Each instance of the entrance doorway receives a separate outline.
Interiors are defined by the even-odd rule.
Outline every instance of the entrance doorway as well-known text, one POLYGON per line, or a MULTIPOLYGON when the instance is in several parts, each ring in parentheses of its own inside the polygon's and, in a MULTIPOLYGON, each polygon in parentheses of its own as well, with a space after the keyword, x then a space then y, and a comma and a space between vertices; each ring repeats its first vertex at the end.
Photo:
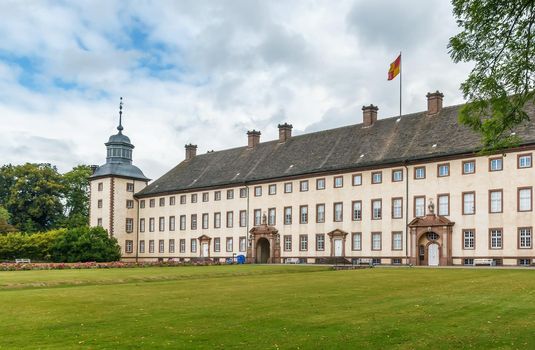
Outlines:
POLYGON ((257 241, 256 252, 256 257, 257 263, 267 263, 269 262, 270 254, 270 245, 269 241, 265 238, 261 238, 257 241))
POLYGON ((209 247, 208 243, 202 243, 202 250, 201 248, 202 257, 208 257, 209 255, 209 247))
POLYGON ((430 243, 428 247, 428 265, 431 266, 438 266, 439 264, 439 245, 436 243, 430 243))
POLYGON ((334 256, 337 257, 341 257, 342 255, 342 240, 340 239, 335 239, 334 242, 334 256))

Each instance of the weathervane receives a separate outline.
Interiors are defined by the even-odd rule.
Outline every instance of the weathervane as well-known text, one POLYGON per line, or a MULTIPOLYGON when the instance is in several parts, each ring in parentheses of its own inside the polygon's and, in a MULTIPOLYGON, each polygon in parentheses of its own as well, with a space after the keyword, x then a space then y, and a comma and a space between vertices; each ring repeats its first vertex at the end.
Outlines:
POLYGON ((124 98, 120 97, 119 112, 119 124, 117 128, 118 131, 119 129, 119 133, 122 133, 123 128, 122 123, 122 113, 123 103, 123 99, 124 98))

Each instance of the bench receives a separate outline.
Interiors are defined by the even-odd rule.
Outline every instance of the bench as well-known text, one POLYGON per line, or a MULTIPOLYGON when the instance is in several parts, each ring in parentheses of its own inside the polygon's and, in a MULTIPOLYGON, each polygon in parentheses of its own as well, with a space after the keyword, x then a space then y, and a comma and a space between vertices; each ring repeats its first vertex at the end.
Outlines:
POLYGON ((285 261, 286 264, 297 264, 299 263, 299 259, 297 258, 286 258, 285 261))
POLYGON ((15 259, 15 263, 17 264, 22 263, 31 263, 31 260, 29 259, 15 259))
POLYGON ((359 265, 364 265, 373 266, 373 259, 369 258, 359 258, 356 264, 359 265))
POLYGON ((479 258, 481 259, 474 259, 473 266, 483 265, 494 266, 496 265, 494 259, 483 259, 479 258))

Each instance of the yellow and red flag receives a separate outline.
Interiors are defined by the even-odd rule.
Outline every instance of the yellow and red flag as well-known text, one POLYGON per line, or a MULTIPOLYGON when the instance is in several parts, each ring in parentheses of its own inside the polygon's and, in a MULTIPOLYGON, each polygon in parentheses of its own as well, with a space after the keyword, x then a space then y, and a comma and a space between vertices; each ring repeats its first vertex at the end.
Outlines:
POLYGON ((400 54, 393 63, 390 64, 390 67, 388 73, 388 79, 389 81, 394 79, 400 72, 401 60, 401 54, 400 54))

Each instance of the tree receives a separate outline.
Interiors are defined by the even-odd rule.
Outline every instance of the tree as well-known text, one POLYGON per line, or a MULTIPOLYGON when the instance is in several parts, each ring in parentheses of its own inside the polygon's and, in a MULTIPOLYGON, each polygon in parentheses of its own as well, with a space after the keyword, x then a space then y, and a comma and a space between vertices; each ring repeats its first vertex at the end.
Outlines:
POLYGON ((17 231, 16 230, 13 226, 9 224, 10 216, 9 212, 1 205, 0 206, 0 234, 17 231))
POLYGON ((525 110, 527 105, 535 102, 535 0, 517 0, 513 1, 493 0, 453 0, 453 12, 462 31, 450 39, 449 46, 450 54, 454 62, 474 62, 475 65, 465 82, 461 83, 461 89, 468 103, 461 109, 459 119, 461 123, 466 125, 482 135, 483 151, 492 151, 517 145, 521 140, 514 132, 516 127, 528 121, 529 117, 525 110))
POLYGON ((64 210, 65 220, 64 227, 74 227, 83 226, 88 224, 89 210, 89 177, 91 174, 91 168, 86 165, 79 165, 63 175, 64 193, 65 203, 64 210))
POLYGON ((120 259, 121 255, 121 250, 116 239, 108 235, 107 231, 100 227, 91 227, 85 226, 67 230, 64 235, 59 236, 51 250, 52 260, 56 262, 81 262, 94 261, 99 262, 116 261, 120 259))

